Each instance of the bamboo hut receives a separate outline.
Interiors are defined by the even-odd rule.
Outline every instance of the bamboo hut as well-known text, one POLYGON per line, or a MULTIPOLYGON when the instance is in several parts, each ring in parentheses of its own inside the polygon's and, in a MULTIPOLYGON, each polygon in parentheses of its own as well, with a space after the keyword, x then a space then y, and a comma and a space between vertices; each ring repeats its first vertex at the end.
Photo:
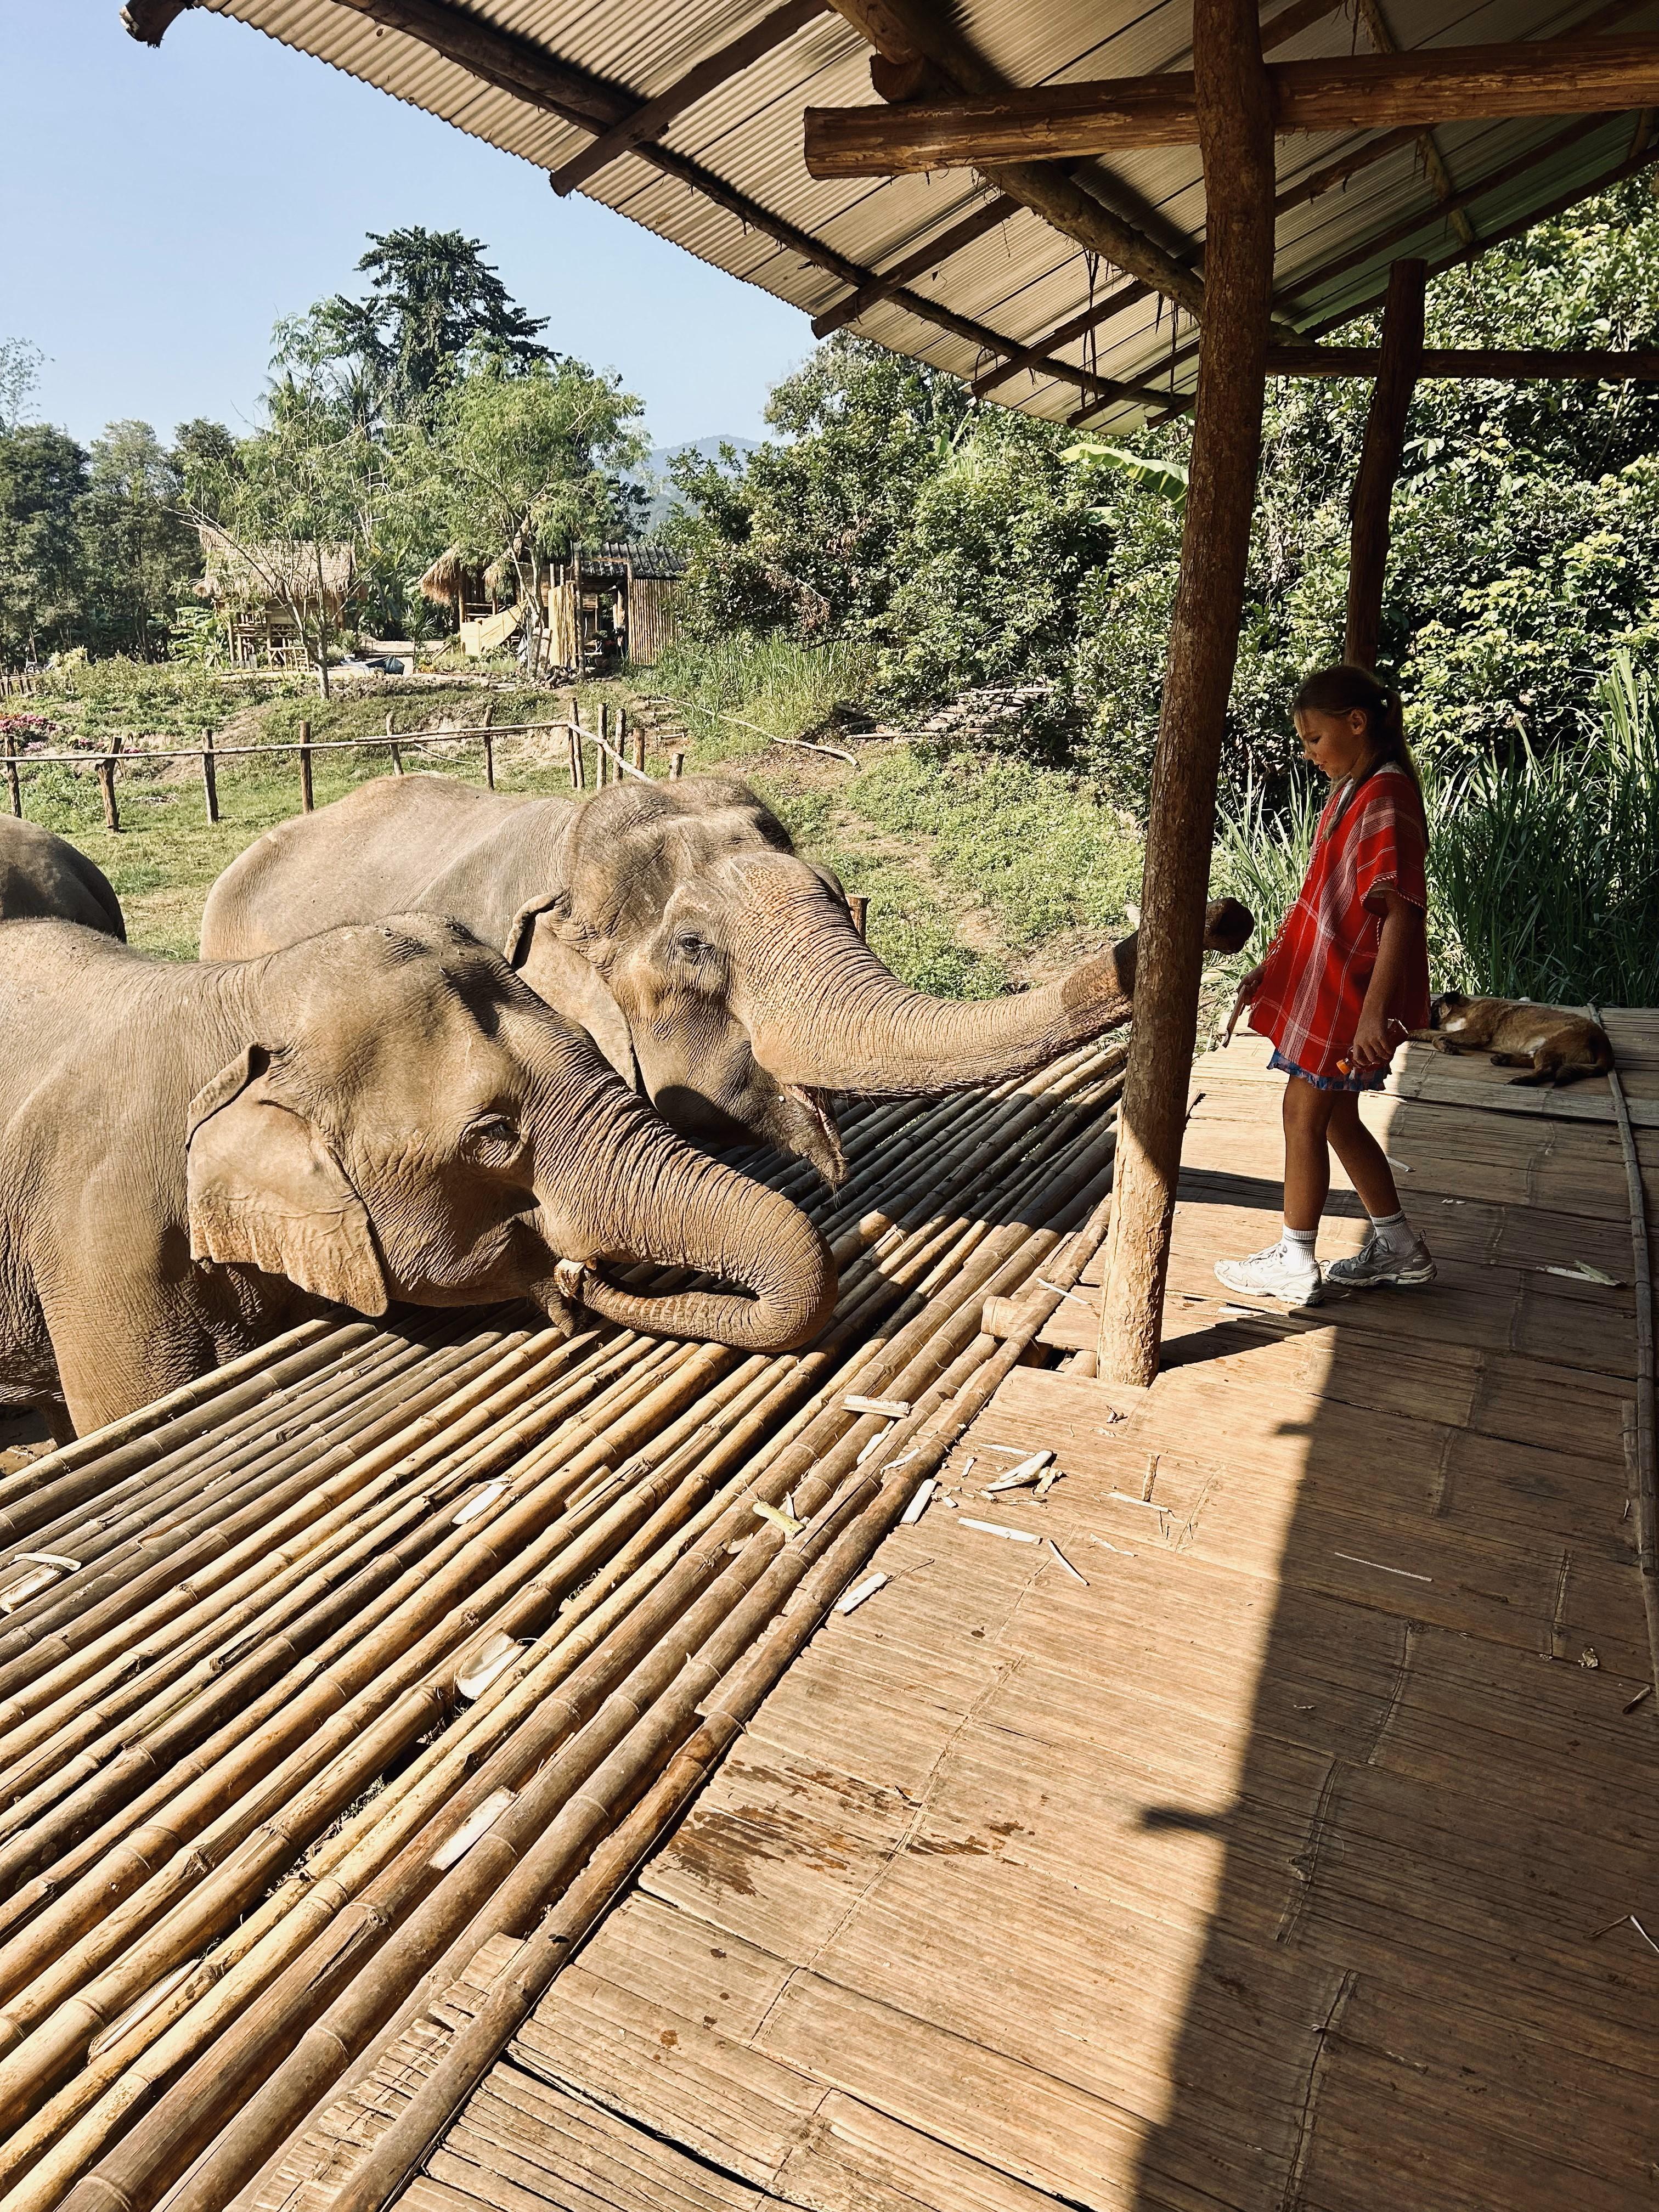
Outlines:
POLYGON ((320 615, 331 630, 338 630, 359 589, 353 549, 347 544, 286 540, 240 544, 205 524, 198 528, 205 571, 196 588, 222 617, 233 666, 303 669, 311 659, 295 611, 303 611, 307 623, 320 615))
POLYGON ((553 665, 573 670, 597 670, 627 661, 642 668, 654 665, 677 633, 676 601, 684 563, 659 541, 629 540, 574 546, 568 561, 556 565, 547 583, 549 655, 553 665))

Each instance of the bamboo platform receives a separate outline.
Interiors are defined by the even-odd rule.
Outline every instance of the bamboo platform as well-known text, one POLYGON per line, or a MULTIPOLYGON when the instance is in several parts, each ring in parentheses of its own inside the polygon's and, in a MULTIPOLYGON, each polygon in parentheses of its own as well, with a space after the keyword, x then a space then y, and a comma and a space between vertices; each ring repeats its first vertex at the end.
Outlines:
MULTIPOLYGON (((1347 1299, 1301 1316, 1227 1306, 1212 1262, 1267 1241, 1278 1220, 1278 1085, 1251 1041, 1198 1063, 1171 1281, 1167 1365, 1149 1393, 1113 1392, 1073 1371, 1016 1367, 945 1466, 957 1500, 889 1534, 873 1562, 890 1579, 854 1613, 830 1620, 756 1713, 715 1779, 471 2097, 404 2200, 417 2212, 716 2212, 784 2204, 823 2212, 1034 2212, 1051 2207, 1604 2212, 1653 2203, 1659 2013, 1659 1735, 1628 1503, 1636 1393, 1632 1245, 1620 1147, 1604 1084, 1553 1096, 1510 1088, 1485 1065, 1408 1053, 1370 1117, 1442 1265, 1432 1292, 1347 1299), (1047 1499, 979 1497, 984 1478, 1036 1447, 1054 1449, 1065 1477, 1047 1499), (971 1530, 973 1517, 1055 1541, 1022 1542, 971 1530)), ((343 2166, 407 2098, 475 2002, 465 1978, 322 2124, 343 2166)), ((1613 1016, 1651 1208, 1659 1193, 1659 1013, 1613 1016)), ((257 2200, 264 2207, 331 2202, 325 2159, 257 2200)), ((1042 1332, 1061 1350, 1092 1339, 1087 1280, 1042 1332)), ((1357 1204, 1340 1194, 1325 1257, 1358 1243, 1357 1204)))

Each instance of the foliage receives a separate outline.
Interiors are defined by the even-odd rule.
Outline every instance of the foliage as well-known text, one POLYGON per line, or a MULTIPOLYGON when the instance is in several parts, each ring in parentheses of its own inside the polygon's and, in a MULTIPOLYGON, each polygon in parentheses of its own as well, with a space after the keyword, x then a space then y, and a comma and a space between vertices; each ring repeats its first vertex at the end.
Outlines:
POLYGON ((789 738, 826 731, 849 702, 856 702, 872 690, 875 655, 857 643, 840 640, 805 647, 786 635, 741 633, 710 641, 692 636, 674 641, 643 678, 654 691, 671 696, 691 712, 698 735, 714 737, 718 751, 739 753, 761 750, 772 737, 789 738))
POLYGON ((404 426, 388 441, 396 507, 413 536, 423 526, 434 552, 447 544, 482 569, 498 563, 527 613, 527 657, 532 664, 542 629, 544 589, 550 562, 565 556, 579 539, 628 533, 639 495, 623 477, 647 449, 637 428, 641 404, 611 379, 568 357, 533 363, 520 374, 493 358, 443 387, 423 417, 404 426))
POLYGON ((94 653, 126 653, 149 658, 166 646, 177 603, 200 567, 198 544, 180 507, 183 469, 179 451, 164 449, 151 426, 139 420, 112 422, 91 446, 85 490, 76 519, 82 541, 82 639, 94 653))
POLYGON ((21 339, 0 339, 0 435, 8 435, 18 427, 38 380, 38 371, 43 358, 38 348, 21 339))
POLYGON ((356 301, 335 294, 300 319, 278 327, 277 365, 307 380, 322 369, 337 372, 353 414, 366 424, 415 414, 465 365, 487 360, 514 374, 557 358, 537 341, 547 321, 529 317, 512 301, 495 269, 483 260, 483 244, 457 231, 434 232, 413 226, 370 236, 370 247, 356 266, 372 279, 367 297, 356 301))
POLYGON ((15 665, 38 659, 76 638, 81 592, 76 514, 86 485, 87 458, 82 449, 64 433, 41 425, 24 425, 0 436, 0 660, 15 665))

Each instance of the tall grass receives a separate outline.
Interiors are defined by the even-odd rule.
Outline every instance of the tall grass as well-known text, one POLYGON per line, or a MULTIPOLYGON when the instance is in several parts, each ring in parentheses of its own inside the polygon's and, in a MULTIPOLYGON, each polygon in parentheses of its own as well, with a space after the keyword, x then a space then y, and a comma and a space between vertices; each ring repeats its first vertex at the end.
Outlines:
POLYGON ((644 688, 671 696, 704 717, 725 717, 721 748, 727 751, 758 750, 773 737, 799 737, 830 722, 838 709, 867 697, 873 678, 873 653, 854 641, 832 641, 811 647, 781 635, 738 633, 716 641, 683 640, 672 646, 653 669, 640 673, 644 688))
MULTIPOLYGON (((1602 689, 1601 733, 1583 744, 1541 752, 1525 746, 1424 781, 1431 827, 1429 864, 1431 972, 1437 987, 1571 1004, 1649 1005, 1659 1003, 1659 722, 1649 681, 1620 655, 1602 689)), ((1217 874, 1261 917, 1264 945, 1293 900, 1303 876, 1322 796, 1311 780, 1271 814, 1255 798, 1218 822, 1217 874)))

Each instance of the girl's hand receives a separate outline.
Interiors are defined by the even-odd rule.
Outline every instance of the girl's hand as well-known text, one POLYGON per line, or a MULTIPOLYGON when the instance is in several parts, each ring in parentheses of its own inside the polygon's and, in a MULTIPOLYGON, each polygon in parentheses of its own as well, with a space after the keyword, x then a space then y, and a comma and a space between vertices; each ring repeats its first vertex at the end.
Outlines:
POLYGON ((1370 1073, 1388 1066, 1392 1058, 1394 1047, 1389 1035, 1389 1025, 1383 1018, 1367 1010, 1363 1011, 1350 1053, 1351 1062, 1358 1072, 1370 1073))
POLYGON ((1260 989, 1266 972, 1265 960, 1250 970, 1240 981, 1223 1039, 1224 1048, 1229 1043, 1242 1013, 1253 1002, 1260 989))

